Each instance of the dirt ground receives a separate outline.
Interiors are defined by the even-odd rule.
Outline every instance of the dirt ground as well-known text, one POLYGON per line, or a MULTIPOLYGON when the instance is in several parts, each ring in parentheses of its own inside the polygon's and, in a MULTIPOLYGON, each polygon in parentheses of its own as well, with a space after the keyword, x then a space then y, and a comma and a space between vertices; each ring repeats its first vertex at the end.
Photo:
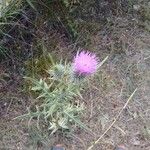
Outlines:
MULTIPOLYGON (((14 118, 26 112, 26 107, 30 105, 32 98, 31 96, 26 94, 23 90, 23 75, 17 70, 15 65, 11 65, 11 61, 7 60, 3 61, 0 66, 0 146, 0 150, 47 150, 54 144, 60 143, 64 145, 67 150, 85 150, 104 133, 124 106, 133 91, 137 88, 136 92, 132 99, 124 109, 119 118, 111 128, 93 148, 93 150, 114 150, 116 145, 123 144, 130 150, 150 150, 150 92, 150 33, 138 27, 135 20, 131 20, 127 18, 116 18, 111 19, 111 25, 109 24, 104 25, 103 28, 91 37, 91 42, 88 46, 88 49, 96 53, 98 57, 102 60, 108 55, 108 59, 95 76, 89 80, 88 86, 83 93, 83 99, 80 100, 84 102, 85 108, 82 118, 82 120, 92 131, 92 132, 79 129, 78 127, 75 128, 73 133, 64 135, 58 133, 50 137, 49 137, 45 131, 38 131, 28 128, 28 122, 24 120, 15 120, 14 118)), ((69 61, 73 57, 75 49, 76 49, 74 45, 66 45, 65 42, 60 42, 52 53, 57 56, 64 58, 68 57, 69 61)), ((47 41, 48 42, 51 38, 51 34, 41 32, 47 41)))

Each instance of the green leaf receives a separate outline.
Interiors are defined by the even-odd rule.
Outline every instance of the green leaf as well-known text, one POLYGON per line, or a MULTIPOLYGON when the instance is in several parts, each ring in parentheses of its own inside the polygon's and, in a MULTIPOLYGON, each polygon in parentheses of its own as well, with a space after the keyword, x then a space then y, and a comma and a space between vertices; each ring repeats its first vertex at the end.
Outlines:
POLYGON ((65 111, 64 110, 64 114, 65 114, 76 123, 81 127, 87 130, 88 131, 92 132, 91 129, 90 129, 78 119, 76 119, 76 118, 65 111))
POLYGON ((46 89, 43 85, 44 82, 41 78, 40 81, 33 79, 29 77, 25 77, 25 79, 29 80, 34 83, 38 88, 39 86, 39 90, 40 89, 44 92, 42 93, 46 93, 44 94, 48 96, 51 98, 51 94, 50 93, 47 89, 47 87, 46 89))
POLYGON ((58 121, 58 125, 64 129, 69 129, 67 125, 68 123, 68 119, 66 118, 62 118, 58 121))
POLYGON ((41 87, 35 86, 31 88, 31 90, 36 91, 42 90, 41 89, 41 87))
POLYGON ((39 99, 42 98, 46 96, 46 93, 42 93, 35 99, 39 99))
POLYGON ((56 103, 52 105, 46 113, 45 118, 48 118, 50 115, 52 118, 53 114, 54 113, 55 113, 57 109, 58 105, 56 103))

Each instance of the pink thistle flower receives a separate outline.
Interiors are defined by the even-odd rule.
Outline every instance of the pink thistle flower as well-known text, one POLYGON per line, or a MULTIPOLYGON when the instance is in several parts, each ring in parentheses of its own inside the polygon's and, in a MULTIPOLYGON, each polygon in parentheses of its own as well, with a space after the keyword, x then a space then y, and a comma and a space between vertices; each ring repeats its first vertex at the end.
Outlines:
POLYGON ((97 69, 98 64, 98 60, 95 54, 89 52, 83 51, 79 52, 81 53, 78 52, 74 58, 73 63, 73 70, 76 74, 85 76, 88 75, 95 73, 97 69))

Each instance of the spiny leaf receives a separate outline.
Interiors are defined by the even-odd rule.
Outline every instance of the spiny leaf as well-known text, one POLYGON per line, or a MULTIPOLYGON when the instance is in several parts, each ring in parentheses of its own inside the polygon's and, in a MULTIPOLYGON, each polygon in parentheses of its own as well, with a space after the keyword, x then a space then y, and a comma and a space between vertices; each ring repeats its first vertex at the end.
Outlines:
POLYGON ((59 105, 55 104, 53 105, 52 105, 46 113, 45 118, 48 118, 50 115, 52 117, 54 112, 56 112, 58 106, 59 105))
POLYGON ((46 96, 46 93, 42 93, 35 99, 39 99, 42 98, 46 96))
POLYGON ((88 131, 92 132, 91 129, 90 129, 78 119, 75 118, 75 117, 64 111, 64 115, 65 114, 76 123, 81 127, 87 130, 88 131))
POLYGON ((68 120, 67 122, 68 119, 66 118, 62 118, 58 121, 58 125, 63 128, 65 129, 69 129, 67 125, 68 120))
POLYGON ((51 97, 51 95, 47 89, 43 86, 42 87, 43 81, 41 78, 39 83, 39 81, 29 77, 25 77, 25 79, 27 79, 33 82, 37 87, 41 88, 41 89, 44 93, 50 97, 51 97))

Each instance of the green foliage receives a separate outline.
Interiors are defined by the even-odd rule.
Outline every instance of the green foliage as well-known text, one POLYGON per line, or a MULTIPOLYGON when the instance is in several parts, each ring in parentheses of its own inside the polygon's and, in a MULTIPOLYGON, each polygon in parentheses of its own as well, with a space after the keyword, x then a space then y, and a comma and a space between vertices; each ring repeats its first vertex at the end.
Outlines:
POLYGON ((71 14, 74 14, 74 9, 76 6, 73 2, 72 0, 62 0, 58 1, 51 1, 53 2, 49 3, 48 7, 49 7, 48 13, 50 17, 50 20, 49 21, 55 20, 55 24, 54 26, 58 25, 59 26, 61 27, 58 27, 65 31, 66 36, 72 41, 75 41, 78 35, 77 29, 78 27, 78 23, 77 25, 76 18, 71 14))
POLYGON ((0 4, 0 36, 1 40, 0 47, 0 58, 5 57, 9 55, 9 51, 8 48, 3 45, 3 38, 4 36, 11 37, 7 32, 8 32, 9 29, 10 31, 9 27, 14 25, 14 22, 13 21, 15 18, 20 12, 20 8, 22 4, 19 0, 2 0, 2 2, 0 4))
POLYGON ((48 128, 48 129, 52 131, 51 133, 55 132, 59 129, 71 129, 71 125, 78 125, 83 128, 89 130, 80 120, 80 115, 82 112, 83 108, 83 104, 80 104, 80 102, 73 99, 76 97, 81 97, 80 91, 82 90, 81 81, 79 82, 74 75, 71 68, 71 65, 66 63, 64 65, 60 63, 61 64, 53 64, 51 68, 47 71, 49 75, 48 77, 38 80, 28 77, 26 77, 27 80, 33 83, 31 90, 35 92, 36 96, 36 101, 33 106, 29 110, 28 108, 28 113, 19 117, 24 118, 29 118, 30 121, 36 118, 37 120, 37 127, 40 128, 40 122, 45 122, 48 128))
POLYGON ((0 25, 1 29, 0 27, 1 30, 0 30, 2 34, 2 30, 4 26, 2 25, 7 25, 11 24, 11 22, 15 17, 15 16, 19 14, 21 5, 22 5, 21 1, 15 0, 8 0, 10 1, 5 1, 5 3, 2 3, 0 11, 0 25))

